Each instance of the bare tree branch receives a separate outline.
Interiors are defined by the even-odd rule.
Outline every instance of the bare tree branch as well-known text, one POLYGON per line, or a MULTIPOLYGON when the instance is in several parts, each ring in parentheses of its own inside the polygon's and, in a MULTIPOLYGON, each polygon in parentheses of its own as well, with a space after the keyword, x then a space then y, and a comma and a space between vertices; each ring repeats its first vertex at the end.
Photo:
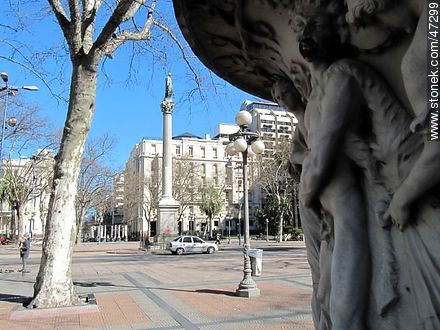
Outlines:
POLYGON ((120 0, 112 14, 107 22, 103 28, 97 39, 93 45, 91 51, 93 54, 95 51, 101 55, 101 56, 105 54, 105 49, 110 41, 114 36, 116 30, 123 21, 125 16, 129 11, 134 1, 135 0, 120 0))
POLYGON ((203 96, 201 92, 201 85, 198 74, 196 72, 194 68, 190 62, 188 58, 184 47, 180 41, 176 36, 171 30, 170 28, 164 25, 158 21, 157 20, 153 20, 153 24, 158 27, 168 35, 175 43, 179 49, 181 53, 182 59, 183 59, 190 70, 192 72, 194 80, 197 84, 200 95, 203 99, 203 96))
POLYGON ((68 42, 71 41, 70 31, 71 27, 71 24, 63 7, 60 0, 48 0, 49 3, 56 17, 65 37, 68 42))
POLYGON ((44 84, 51 94, 53 96, 58 99, 60 99, 60 96, 54 92, 50 85, 47 82, 43 76, 37 71, 33 68, 21 62, 0 54, 0 59, 2 59, 20 66, 22 67, 31 73, 35 76, 44 84))

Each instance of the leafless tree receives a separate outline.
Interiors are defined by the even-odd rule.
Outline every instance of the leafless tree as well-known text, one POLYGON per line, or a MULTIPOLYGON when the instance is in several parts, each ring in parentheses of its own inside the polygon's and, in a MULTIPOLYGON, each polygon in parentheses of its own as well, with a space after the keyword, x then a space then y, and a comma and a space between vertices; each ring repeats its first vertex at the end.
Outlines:
POLYGON ((296 221, 295 214, 296 203, 294 198, 295 194, 296 185, 289 172, 289 157, 291 148, 291 144, 289 141, 285 141, 275 146, 275 152, 269 157, 259 157, 257 161, 258 163, 258 177, 255 183, 260 187, 266 196, 270 196, 276 203, 278 207, 278 214, 279 220, 277 240, 281 243, 283 236, 284 215, 289 214, 290 218, 296 221))
POLYGON ((111 193, 111 186, 113 178, 115 174, 112 169, 104 165, 106 157, 110 156, 114 143, 114 138, 108 134, 104 135, 96 139, 89 141, 86 145, 84 155, 81 166, 78 181, 78 188, 75 205, 76 217, 76 230, 77 228, 76 242, 78 242, 82 222, 87 211, 91 208, 100 206, 105 204, 108 197, 111 193))
MULTIPOLYGON (((31 193, 34 200, 39 199, 43 203, 48 201, 43 196, 50 188, 47 180, 52 174, 52 163, 42 162, 46 157, 41 157, 52 155, 51 150, 57 147, 56 141, 53 137, 53 129, 48 121, 41 116, 41 111, 37 106, 24 102, 20 95, 14 94, 8 98, 8 104, 0 108, 2 112, 7 110, 6 125, 3 134, 3 149, 2 153, 4 158, 2 165, 2 171, 3 179, 1 183, 1 198, 9 203, 12 211, 12 219, 13 235, 17 232, 20 237, 24 232, 24 226, 23 217, 26 206, 30 199, 31 193), (34 159, 32 160, 21 155, 34 153, 34 159), (37 150, 42 156, 35 154, 37 150), (37 168, 39 173, 35 173, 37 168)), ((53 157, 48 158, 53 162, 53 157)), ((0 114, 3 118, 3 112, 0 114)))
MULTIPOLYGON (((0 186, 0 199, 7 202, 11 206, 12 216, 12 231, 14 235, 17 230, 19 237, 24 234, 24 224, 23 217, 25 213, 25 209, 29 202, 33 203, 39 198, 41 204, 47 202, 44 197, 49 188, 48 183, 53 172, 53 158, 35 155, 31 158, 5 161, 3 165, 3 177, 0 186)), ((32 213, 36 212, 34 208, 32 213)), ((35 203, 32 207, 36 207, 35 203)), ((47 208, 47 204, 44 206, 47 208)))
POLYGON ((180 205, 178 213, 178 221, 182 221, 182 218, 189 206, 200 203, 200 197, 198 197, 198 191, 202 188, 203 184, 200 174, 201 166, 186 155, 185 157, 174 159, 173 186, 173 192, 175 199, 179 201, 180 205))
POLYGON ((69 0, 65 2, 58 0, 48 0, 67 44, 72 68, 67 116, 60 148, 56 160, 50 207, 46 228, 40 267, 36 281, 33 299, 29 305, 31 307, 56 307, 73 305, 80 302, 74 290, 71 274, 71 262, 73 246, 76 230, 75 199, 80 168, 86 139, 92 120, 95 105, 98 70, 104 59, 115 55, 115 51, 124 43, 150 41, 156 28, 170 36, 173 41, 178 41, 164 23, 158 20, 157 0, 124 0, 114 1, 88 0, 69 0))

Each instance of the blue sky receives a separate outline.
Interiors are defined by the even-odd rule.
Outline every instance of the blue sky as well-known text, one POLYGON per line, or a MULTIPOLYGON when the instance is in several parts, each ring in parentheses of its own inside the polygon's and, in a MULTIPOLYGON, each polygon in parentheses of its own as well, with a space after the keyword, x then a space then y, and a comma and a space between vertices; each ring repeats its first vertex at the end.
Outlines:
MULTIPOLYGON (((235 114, 245 99, 257 99, 237 89, 207 71, 195 57, 192 62, 196 69, 203 71, 202 78, 216 86, 216 93, 212 87, 204 91, 206 98, 203 102, 197 97, 188 102, 188 92, 195 86, 189 78, 189 72, 183 61, 180 60, 175 47, 171 47, 171 41, 164 39, 163 43, 158 44, 158 48, 167 54, 168 60, 153 62, 151 57, 141 56, 133 62, 132 79, 127 79, 130 57, 132 53, 130 44, 118 50, 112 59, 107 59, 104 64, 104 74, 100 71, 94 118, 89 137, 97 137, 109 131, 118 140, 114 153, 114 166, 122 168, 135 144, 143 137, 162 137, 162 116, 160 105, 164 95, 164 83, 166 74, 169 70, 173 76, 174 98, 176 104, 173 119, 173 136, 187 131, 202 136, 207 133, 213 135, 217 123, 233 122, 235 114)), ((26 102, 38 104, 44 116, 55 126, 62 127, 64 123, 67 109, 67 104, 54 98, 49 89, 36 77, 18 65, 0 58, 0 71, 9 73, 10 85, 38 85, 41 89, 37 92, 22 91, 22 97, 26 102)), ((28 30, 24 29, 26 33, 13 33, 11 37, 33 49, 44 50, 53 47, 62 48, 63 40, 60 30, 51 16, 43 19, 28 20, 28 30)), ((66 98, 71 66, 67 59, 51 58, 50 54, 45 60, 46 79, 55 92, 63 91, 66 98), (52 79, 61 71, 65 82, 52 79)), ((176 25, 170 1, 164 1, 162 9, 171 27, 176 25)), ((8 24, 12 25, 16 24, 15 18, 11 15, 5 15, 8 24)), ((7 55, 9 50, 0 43, 0 55, 7 55)), ((32 11, 36 8, 22 7, 20 12, 32 11)), ((45 1, 33 5, 39 7, 45 1)))

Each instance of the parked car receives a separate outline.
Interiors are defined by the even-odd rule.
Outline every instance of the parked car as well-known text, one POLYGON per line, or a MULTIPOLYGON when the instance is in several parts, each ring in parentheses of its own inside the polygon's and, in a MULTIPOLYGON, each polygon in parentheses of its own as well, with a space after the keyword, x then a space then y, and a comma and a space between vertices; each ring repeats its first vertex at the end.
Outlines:
POLYGON ((170 242, 167 249, 171 251, 171 253, 180 255, 184 253, 206 253, 211 254, 218 250, 217 244, 213 243, 207 242, 196 236, 179 236, 170 242))
POLYGON ((0 244, 2 245, 11 244, 12 242, 12 241, 8 239, 5 235, 1 234, 0 237, 0 244))

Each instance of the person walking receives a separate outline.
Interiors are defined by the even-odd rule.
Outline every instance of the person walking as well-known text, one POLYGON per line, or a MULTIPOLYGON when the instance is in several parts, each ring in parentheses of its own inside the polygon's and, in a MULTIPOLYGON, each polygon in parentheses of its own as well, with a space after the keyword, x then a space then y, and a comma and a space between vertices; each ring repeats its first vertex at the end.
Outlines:
POLYGON ((22 269, 18 271, 21 271, 22 273, 26 273, 30 272, 26 269, 26 260, 29 256, 31 244, 30 239, 30 237, 26 234, 19 239, 19 245, 20 257, 22 260, 22 269))

